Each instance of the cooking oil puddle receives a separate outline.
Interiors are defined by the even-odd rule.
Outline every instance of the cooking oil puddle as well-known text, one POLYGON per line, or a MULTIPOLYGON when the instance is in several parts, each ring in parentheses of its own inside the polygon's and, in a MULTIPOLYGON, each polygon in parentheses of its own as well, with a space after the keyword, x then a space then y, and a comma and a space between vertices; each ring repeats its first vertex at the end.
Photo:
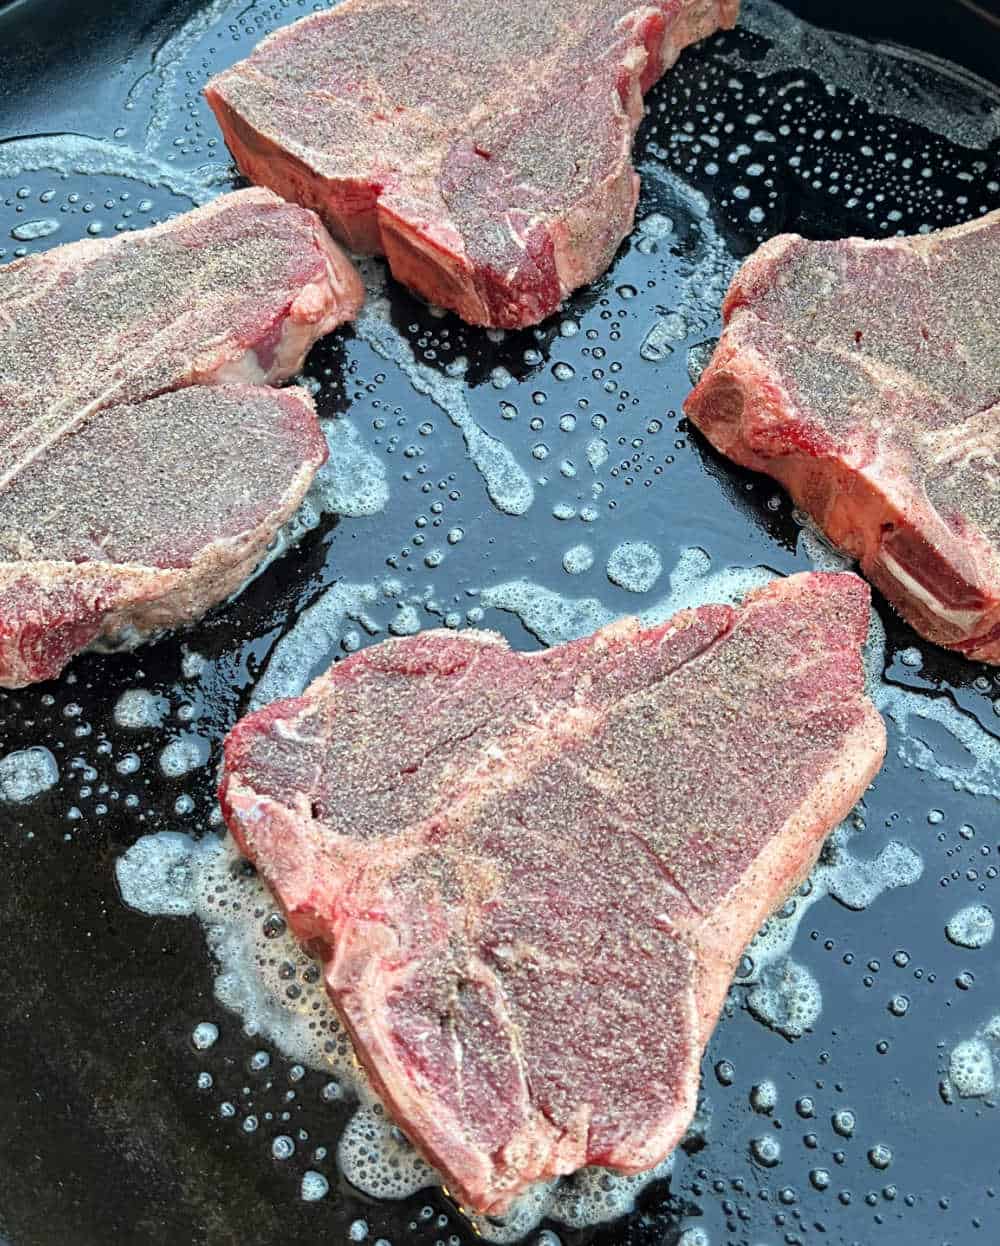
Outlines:
MULTIPOLYGON (((765 0, 750 0, 742 22, 755 41, 733 42, 728 67, 702 62, 719 121, 705 113, 703 133, 686 121, 668 141, 690 154, 690 175, 710 181, 733 164, 742 178, 734 193, 744 220, 760 226, 766 205, 777 203, 775 152, 836 206, 859 200, 873 231, 897 228, 898 206, 913 212, 932 195, 938 172, 935 150, 927 144, 936 177, 926 182, 920 158, 882 159, 896 138, 883 133, 868 153, 804 111, 796 82, 774 91, 767 75, 813 71, 881 111, 911 119, 959 143, 982 146, 997 135, 997 117, 925 89, 917 66, 808 27, 765 0), (752 90, 760 89, 781 114, 772 126, 753 112, 752 90), (799 137, 799 123, 817 133, 799 137)), ((372 1097, 319 980, 319 967, 290 939, 267 891, 210 830, 201 839, 171 833, 143 838, 119 860, 118 878, 125 901, 146 912, 198 918, 215 964, 218 1003, 239 1016, 247 1033, 265 1038, 293 1059, 326 1071, 329 1098, 356 1093, 361 1103, 339 1142, 338 1163, 351 1184, 375 1197, 399 1198, 437 1181, 372 1097)), ((74 134, 0 142, 0 178, 41 170, 136 179, 198 204, 229 188, 231 172, 218 141, 186 138, 212 27, 251 46, 245 16, 254 5, 212 2, 159 49, 127 101, 137 112, 149 103, 149 120, 139 147, 74 134), (178 119, 179 161, 205 158, 197 167, 182 167, 171 148, 171 109, 178 119)), ((417 591, 366 570, 333 586, 296 620, 274 651, 253 696, 252 707, 298 692, 338 653, 350 653, 375 636, 408 634, 433 624, 480 626, 488 609, 510 612, 546 644, 586 634, 615 617, 598 598, 554 592, 525 577, 491 582, 461 611, 443 610, 430 590, 417 591)), ((825 895, 860 909, 893 888, 911 886, 923 865, 911 847, 889 840, 872 861, 855 855, 854 838, 866 815, 862 809, 832 836, 813 875, 751 943, 737 979, 748 1009, 760 1020, 792 1038, 815 1024, 823 1002, 818 982, 792 954, 802 916, 825 895)), ((708 202, 653 162, 667 159, 651 147, 648 180, 658 181, 656 209, 639 222, 632 246, 653 265, 663 256, 678 287, 642 324, 639 373, 651 377, 676 354, 697 374, 713 344, 690 340, 712 333, 733 260, 713 224, 708 202), (686 221, 690 248, 680 247, 686 221)), ((497 437, 472 413, 463 359, 430 368, 389 320, 382 265, 364 266, 371 296, 358 335, 445 414, 461 435, 490 500, 505 515, 522 515, 531 508, 550 464, 551 426, 533 436, 529 474, 507 443, 510 432, 541 415, 519 396, 510 373, 498 365, 491 383, 503 399, 497 437)), ((891 725, 891 746, 903 765, 951 788, 995 799, 1000 793, 999 746, 946 698, 883 685, 884 636, 874 627, 868 653, 872 693, 891 725)), ((666 577, 655 541, 620 541, 609 554, 587 528, 587 542, 566 540, 559 556, 566 574, 581 576, 597 563, 620 588, 634 593, 647 623, 709 600, 731 600, 774 577, 765 567, 719 570, 699 547, 687 550, 666 577)), ((476 1225, 489 1240, 509 1241, 530 1231, 543 1214, 575 1228, 625 1213, 648 1182, 670 1170, 670 1159, 654 1173, 625 1179, 598 1169, 529 1193, 502 1225, 478 1219, 476 1225)), ((326 510, 363 517, 385 509, 389 487, 382 464, 366 450, 359 423, 328 423, 331 463, 282 541, 291 542, 326 510)), ((986 1022, 954 1061, 954 1092, 990 1098, 999 1067, 1000 1023, 986 1022)), ((614 427, 601 415, 577 461, 589 492, 615 453, 614 427)), ((183 732, 156 754, 160 773, 184 776, 204 760, 183 732)), ((969 179, 938 213, 969 216, 993 194, 970 161, 969 179)), ((840 571, 847 564, 818 534, 803 530, 799 544, 814 566, 840 571)), ((25 244, 60 241, 50 210, 36 210, 18 226, 25 244)), ((16 789, 34 799, 50 771, 37 759, 12 763, 16 789)), ((122 709, 119 725, 154 730, 163 719, 160 705, 136 702, 122 709)), ((987 920, 957 911, 950 921, 960 940, 982 939, 987 920)), ((599 492, 564 503, 585 524, 598 517, 599 492)), ((582 342, 597 320, 565 318, 560 340, 582 342)), ((618 402, 610 360, 594 359, 604 367, 597 404, 618 402)), ((308 1172, 301 1196, 322 1198, 330 1184, 321 1172, 308 1172)), ((274 1159, 287 1157, 296 1140, 284 1134, 267 1142, 274 1159)), ((668 79, 658 96, 669 127, 673 86, 668 79)), ((778 1162, 763 1141, 753 1153, 761 1168, 778 1162)), ((557 478, 572 482, 575 466, 568 454, 557 478)), ((687 1229, 681 1240, 702 1246, 702 1229, 687 1229)), ((831 1178, 818 1168, 809 1178, 820 1191, 831 1178)), ((227 1100, 219 1113, 239 1114, 227 1100)), ((587 379, 576 357, 578 385, 587 379)))
POLYGON ((211 0, 160 44, 151 55, 149 67, 135 81, 126 96, 125 109, 131 113, 149 95, 149 112, 145 127, 146 146, 155 146, 162 141, 170 124, 172 111, 185 57, 195 50, 202 39, 236 6, 232 0, 211 0))
POLYGON ((380 261, 368 260, 359 263, 367 290, 366 303, 355 324, 355 332, 381 357, 396 364, 404 373, 413 389, 419 394, 426 396, 443 412, 461 433, 471 460, 482 478, 491 501, 502 513, 515 516, 524 514, 533 504, 534 490, 531 481, 505 444, 485 431, 472 416, 469 406, 465 376, 467 363, 459 357, 449 365, 445 373, 418 361, 411 345, 391 324, 388 301, 385 296, 385 267, 380 261))
POLYGON ((1000 136, 1000 106, 983 110, 980 82, 975 92, 956 81, 952 92, 943 92, 938 63, 929 71, 920 54, 882 45, 875 47, 851 36, 815 28, 769 0, 745 0, 741 10, 740 26, 766 42, 764 52, 748 58, 739 48, 731 57, 733 63, 761 78, 781 72, 808 70, 828 84, 849 91, 879 114, 902 118, 964 146, 985 149, 1000 136))
MULTIPOLYGON (((111 176, 139 182, 149 187, 164 189, 194 205, 204 204, 231 186, 231 171, 228 165, 211 163, 192 170, 183 169, 165 160, 152 151, 137 150, 127 145, 106 139, 74 134, 23 136, 0 141, 0 179, 12 180, 32 172, 51 171, 64 175, 111 176)), ((36 234, 35 238, 45 238, 55 230, 36 234)))

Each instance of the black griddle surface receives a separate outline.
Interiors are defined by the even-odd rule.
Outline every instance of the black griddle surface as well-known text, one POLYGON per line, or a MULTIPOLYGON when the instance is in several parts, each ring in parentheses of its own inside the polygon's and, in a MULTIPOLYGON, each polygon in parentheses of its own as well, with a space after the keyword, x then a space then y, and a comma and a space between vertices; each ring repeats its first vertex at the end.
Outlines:
MULTIPOLYGON (((674 173, 708 200, 710 217, 734 258, 783 229, 815 237, 886 234, 954 223, 1000 203, 998 143, 958 143, 863 101, 800 64, 755 76, 766 42, 741 31, 689 50, 656 90, 635 153, 644 184, 639 217, 670 216, 675 230, 652 255, 627 240, 610 274, 568 302, 580 332, 564 337, 559 321, 494 342, 390 286, 392 322, 433 369, 464 355, 470 411, 535 481, 535 504, 520 518, 497 512, 449 419, 349 328, 316 347, 306 371, 322 381, 321 413, 345 412, 387 470, 391 500, 378 516, 326 519, 234 602, 189 631, 129 654, 81 656, 61 681, 0 696, 0 754, 45 743, 59 759, 62 782, 27 805, 0 804, 0 846, 6 878, 0 892, 0 1228, 14 1246, 348 1242, 353 1221, 396 1246, 471 1241, 468 1226, 437 1190, 399 1204, 371 1203, 339 1179, 332 1153, 348 1108, 321 1103, 322 1073, 308 1072, 286 1106, 288 1062, 276 1053, 266 1073, 247 1072, 247 1058, 262 1045, 212 998, 213 971, 195 920, 148 917, 124 907, 115 885, 114 860, 142 835, 165 828, 208 833, 221 738, 242 711, 275 643, 332 583, 396 577, 411 596, 428 589, 450 609, 467 610, 481 587, 520 577, 625 614, 650 604, 607 581, 606 558, 621 540, 650 540, 668 570, 687 546, 705 549, 714 568, 764 566, 779 574, 809 567, 789 503, 774 484, 727 464, 688 428, 679 411, 688 387, 688 347, 719 332, 712 315, 654 363, 640 354, 648 328, 677 305, 679 274, 697 251, 699 222, 669 179, 674 173), (164 695, 173 709, 161 731, 132 734, 116 726, 111 711, 121 692, 138 686, 164 695), (165 742, 187 730, 204 741, 210 761, 179 781, 163 778, 156 759, 165 742), (302 1171, 318 1166, 332 1183, 327 1198, 307 1205, 298 1196, 302 1171), (593 569, 571 578, 560 566, 565 549, 582 542, 594 548, 593 569), (223 1037, 208 1053, 193 1050, 191 1030, 203 1018, 219 1023, 223 1037), (242 1130, 250 1099, 255 1112, 290 1110, 290 1123, 242 1130), (308 1132, 289 1162, 271 1158, 274 1134, 308 1132), (609 442, 609 460, 592 471, 584 451, 597 432, 609 442), (184 646, 210 659, 196 680, 181 678, 184 646), (595 522, 554 517, 556 504, 596 507, 595 522), (125 776, 115 764, 135 750, 143 764, 125 776), (190 727, 175 712, 185 702, 199 711, 190 727), (222 1100, 238 1104, 233 1120, 219 1117, 222 1100), (440 546, 446 557, 430 568, 424 554, 440 546)), ((580 1232, 551 1225, 563 1241, 687 1246, 779 1243, 992 1243, 999 1239, 1000 1116, 981 1099, 944 1104, 937 1090, 951 1048, 1000 1010, 1000 970, 993 947, 965 952, 945 940, 944 923, 963 904, 997 904, 998 793, 974 796, 912 764, 912 742, 890 721, 890 752, 852 851, 872 858, 893 837, 923 857, 923 878, 854 913, 827 897, 806 915, 792 952, 821 982, 824 1007, 814 1030, 792 1044, 750 1017, 737 991, 705 1054, 703 1084, 712 1115, 705 1142, 679 1155, 672 1179, 647 1189, 628 1218, 580 1232), (780 1142, 780 1163, 767 1169, 751 1159, 750 1141, 766 1134, 780 1142), (751 1109, 750 1087, 769 1078, 779 1098, 771 1116, 751 1109), (856 1113, 855 1133, 843 1138, 830 1123, 840 1108, 856 1113), (877 1143, 891 1148, 892 1165, 881 1171, 868 1158, 877 1143), (736 1070, 728 1087, 713 1072, 722 1059, 736 1070), (910 1000, 903 1018, 887 1009, 895 994, 910 1000), (800 1096, 814 1100, 814 1117, 795 1112, 800 1096), (830 1172, 826 1190, 809 1180, 814 1169, 830 1172)), ((118 2, 86 7, 69 0, 20 0, 0 8, 0 264, 19 253, 183 211, 191 200, 168 186, 226 155, 199 90, 210 73, 245 55, 264 33, 309 11, 305 3, 118 2), (46 168, 4 177, 15 136, 68 134, 143 147, 169 171, 149 184, 114 172, 46 168), (48 218, 59 228, 40 240, 18 240, 9 231, 48 218)), ((1000 676, 923 644, 880 604, 888 635, 887 681, 949 698, 994 738, 1000 725, 1000 676)), ((980 71, 1000 63, 1000 35, 956 5, 935 25, 934 9, 892 5, 828 20, 960 58, 980 71)), ((959 74, 904 61, 915 109, 924 93, 984 118, 998 96, 959 74)), ((511 614, 488 609, 483 621, 524 649, 539 643, 511 614)), ((943 732, 929 739, 937 760, 963 765, 962 749, 943 732)))

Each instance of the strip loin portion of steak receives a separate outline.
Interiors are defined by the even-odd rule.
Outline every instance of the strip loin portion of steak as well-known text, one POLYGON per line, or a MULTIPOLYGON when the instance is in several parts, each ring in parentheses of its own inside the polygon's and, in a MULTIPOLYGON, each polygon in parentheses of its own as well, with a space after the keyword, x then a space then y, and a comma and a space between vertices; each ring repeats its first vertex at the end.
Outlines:
POLYGON ((737 462, 777 478, 833 542, 858 559, 862 570, 922 636, 979 660, 1000 663, 1000 211, 934 234, 874 241, 811 242, 790 234, 768 241, 737 273, 724 304, 725 331, 712 359, 684 410, 719 450, 737 462))
POLYGON ((735 22, 739 0, 526 0, 500 8, 490 0, 347 0, 331 11, 309 16, 267 38, 249 58, 211 80, 205 92, 244 175, 319 212, 336 236, 358 251, 385 254, 395 277, 471 323, 512 328, 535 323, 556 310, 567 293, 603 273, 633 221, 639 183, 631 163, 632 140, 643 113, 642 97, 685 46, 735 22))
POLYGON ((298 371, 312 342, 357 312, 363 295, 359 277, 313 213, 256 189, 225 195, 209 206, 146 231, 63 246, 0 268, 0 686, 15 687, 56 675, 73 654, 98 640, 136 640, 155 630, 188 622, 233 592, 257 565, 278 528, 293 512, 327 453, 312 401, 304 391, 266 388, 298 371))
POLYGON ((220 800, 232 834, 269 883, 299 937, 323 950, 327 988, 376 1087, 396 1120, 466 1206, 499 1215, 527 1185, 595 1163, 632 1173, 655 1166, 679 1141, 695 1110, 700 1060, 742 951, 763 920, 807 874, 829 829, 847 814, 880 766, 886 742, 881 718, 866 698, 859 650, 868 629, 869 589, 855 576, 808 574, 773 583, 738 606, 703 606, 646 631, 627 619, 586 639, 540 653, 517 654, 495 633, 439 631, 379 645, 337 664, 300 698, 277 703, 241 721, 227 738, 220 800))

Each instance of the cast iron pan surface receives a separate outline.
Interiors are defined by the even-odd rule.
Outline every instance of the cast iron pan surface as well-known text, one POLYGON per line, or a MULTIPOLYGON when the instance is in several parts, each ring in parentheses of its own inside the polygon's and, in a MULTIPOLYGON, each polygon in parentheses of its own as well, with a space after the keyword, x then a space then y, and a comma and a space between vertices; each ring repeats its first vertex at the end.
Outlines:
MULTIPOLYGON (((317 346, 307 365, 324 416, 346 416, 359 436, 352 454, 388 486, 381 511, 354 517, 328 514, 242 594, 193 629, 128 654, 82 655, 60 681, 0 696, 0 758, 43 745, 57 764, 59 780, 26 800, 0 799, 0 942, 0 1229, 15 1246, 122 1243, 262 1244, 385 1239, 394 1246, 454 1246, 473 1237, 466 1221, 435 1188, 400 1203, 369 1200, 339 1175, 334 1153, 352 1104, 323 1100, 328 1072, 305 1072, 214 998, 216 971, 197 920, 134 912, 116 887, 116 860, 142 837, 165 831, 212 836, 220 742, 307 607, 350 585, 374 585, 363 626, 344 618, 320 637, 301 679, 353 646, 452 615, 501 630, 516 648, 535 648, 567 613, 484 608, 483 592, 523 578, 530 603, 593 600, 614 613, 640 612, 663 595, 683 551, 714 573, 761 566, 779 575, 812 566, 816 553, 777 487, 718 458, 680 416, 690 374, 717 333, 718 284, 733 263, 774 232, 879 236, 953 224, 1000 205, 999 95, 985 82, 929 57, 815 36, 787 15, 751 1, 748 27, 693 48, 654 90, 635 154, 644 181, 637 228, 609 273, 538 330, 495 339, 431 311, 389 282, 389 317, 398 337, 434 375, 458 374, 469 414, 516 467, 524 514, 498 510, 448 413, 350 327, 317 346), (656 587, 635 594, 608 580, 608 557, 625 540, 653 545, 664 569, 656 587), (160 727, 122 728, 112 707, 136 688, 162 698, 160 727), (330 1191, 312 1203, 299 1194, 307 1170, 324 1174, 330 1191), (189 768, 169 778, 159 760, 175 741, 189 768), (198 1051, 191 1035, 203 1020, 219 1026, 218 1042, 198 1051), (291 1158, 273 1157, 276 1135, 294 1139, 291 1158)), ((966 905, 999 906, 1000 675, 925 645, 877 602, 888 635, 879 704, 891 707, 888 762, 849 830, 853 858, 875 861, 893 841, 923 866, 920 878, 886 890, 856 912, 827 894, 805 913, 790 953, 822 990, 822 1011, 794 1042, 755 1019, 738 984, 703 1061, 704 1132, 679 1151, 671 1177, 646 1187, 629 1215, 583 1231, 550 1224, 563 1241, 642 1244, 995 1243, 1000 1235, 1000 1122, 989 1092, 963 1099, 947 1081, 954 1047, 970 1040, 996 1055, 983 1030, 1000 1009, 996 945, 971 950, 948 941, 944 927, 966 905)), ((262 35, 314 8, 300 0, 78 4, 73 0, 21 0, 0 10, 0 263, 65 241, 151 223, 233 183, 222 141, 198 92, 210 73, 246 55, 262 35)), ((958 59, 983 73, 1000 64, 1000 31, 966 7, 878 6, 830 9, 830 23, 958 59)))

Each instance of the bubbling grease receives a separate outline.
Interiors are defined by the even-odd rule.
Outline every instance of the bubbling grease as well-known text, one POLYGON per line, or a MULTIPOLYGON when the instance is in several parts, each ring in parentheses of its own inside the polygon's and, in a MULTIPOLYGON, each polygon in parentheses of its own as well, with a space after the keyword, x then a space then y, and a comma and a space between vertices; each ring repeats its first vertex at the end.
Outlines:
POLYGON ((949 940, 957 946, 968 949, 979 949, 991 942, 994 935, 994 918, 990 909, 984 905, 977 904, 964 907, 953 915, 946 926, 946 933, 949 940))
POLYGON ((169 704, 166 698, 153 693, 145 689, 137 688, 122 693, 115 705, 113 714, 116 724, 120 727, 133 730, 156 729, 162 725, 169 711, 169 704))
POLYGON ((58 763, 49 749, 43 746, 36 746, 13 752, 0 759, 0 801, 12 803, 25 803, 52 788, 59 782, 60 774, 58 763))
POLYGON ((471 415, 464 378, 465 364, 460 360, 445 374, 418 361, 410 344, 392 325, 385 293, 385 269, 379 261, 365 260, 359 266, 366 283, 367 299, 355 325, 355 331, 375 352, 401 369, 416 392, 429 398, 461 432, 470 458, 481 476, 491 501, 501 512, 511 515, 523 515, 534 502, 534 486, 505 444, 485 431, 471 415))
MULTIPOLYGON (((238 854, 231 840, 210 833, 199 839, 172 831, 144 836, 117 860, 116 877, 123 900, 131 907, 151 915, 196 916, 204 926, 206 942, 217 968, 214 987, 216 1000, 242 1018, 245 1033, 270 1040, 288 1059, 331 1075, 324 1098, 339 1099, 348 1090, 360 1101, 342 1136, 337 1149, 338 1164, 348 1181, 373 1198, 400 1199, 441 1181, 392 1122, 372 1090, 324 988, 319 964, 302 951, 278 914, 269 891, 238 854), (295 968, 294 991, 290 991, 289 965, 295 968)), ((480 1235, 493 1242, 515 1241, 548 1217, 579 1228, 626 1213, 642 1188, 670 1172, 670 1158, 649 1172, 628 1177, 599 1168, 585 1169, 565 1181, 531 1187, 503 1219, 471 1216, 480 1235)), ((218 1027, 203 1021, 192 1030, 192 1043, 198 1050, 210 1046, 218 1027)))
POLYGON ((659 579, 662 572, 662 562, 658 552, 649 542, 637 541, 629 541, 619 544, 612 552, 607 563, 607 575, 612 582, 629 592, 642 593, 649 591, 659 579))
MULTIPOLYGON (((167 834, 146 837, 119 860, 118 879, 125 899, 146 912, 198 916, 218 966, 217 998, 241 1014, 247 1029, 272 1038, 282 1051, 329 1073, 329 1099, 353 1092, 362 1100, 338 1150, 347 1180, 376 1197, 397 1197, 436 1180, 373 1101, 320 984, 305 981, 317 968, 272 921, 274 901, 222 840, 167 834), (304 994, 292 1002, 280 966, 292 964, 304 994)), ((759 56, 743 56, 735 41, 730 59, 747 80, 810 69, 889 114, 911 118, 961 142, 983 147, 998 134, 996 111, 967 112, 953 94, 935 99, 896 57, 886 73, 885 53, 809 27, 766 0, 746 0, 741 24, 768 43, 759 56)), ((0 151, 0 176, 36 169, 115 173, 202 203, 228 187, 229 167, 217 162, 188 170, 155 154, 152 144, 168 134, 174 90, 200 40, 235 7, 230 0, 214 0, 158 49, 150 70, 130 90, 129 106, 151 100, 143 150, 76 136, 42 136, 5 143, 0 151)), ((752 943, 743 983, 759 1018, 775 1026, 803 1023, 809 1007, 808 969, 787 957, 798 925, 810 905, 828 894, 852 909, 871 903, 888 887, 910 885, 923 867, 915 852, 892 842, 873 863, 851 856, 851 829, 843 828, 808 883, 752 943)), ((906 765, 956 789, 995 797, 1000 790, 1000 755, 992 738, 945 698, 881 685, 884 638, 874 626, 867 656, 872 694, 895 728, 892 745, 906 765), (940 760, 936 745, 943 736, 960 745, 961 759, 940 760)), ((519 515, 531 505, 536 488, 508 448, 473 421, 460 372, 449 379, 417 362, 404 337, 386 323, 381 265, 369 266, 373 319, 362 321, 362 335, 438 405, 462 433, 489 495, 499 510, 519 515)), ((383 595, 379 584, 339 584, 329 590, 280 643, 254 696, 254 706, 302 688, 337 649, 356 649, 361 634, 390 630, 375 613, 383 595)), ((664 314, 643 327, 642 368, 654 366, 699 334, 713 333, 722 289, 734 265, 714 230, 708 203, 674 179, 698 220, 700 233, 686 286, 664 314)), ((478 1218, 475 1226, 490 1240, 511 1241, 531 1230, 543 1213, 572 1226, 627 1212, 648 1177, 623 1180, 595 1169, 559 1186, 535 1188, 501 1224, 478 1218)), ((318 523, 321 510, 364 516, 385 505, 384 472, 341 420, 327 426, 332 458, 283 540, 287 544, 318 523)), ((585 634, 614 617, 598 600, 567 598, 523 580, 495 586, 481 595, 482 605, 510 611, 547 644, 585 634)), ((763 569, 714 573, 706 553, 692 548, 671 575, 668 595, 642 615, 648 623, 705 600, 730 600, 772 576, 763 569)), ((950 1075, 959 1097, 988 1098, 994 1094, 1000 1023, 996 1018, 950 1051, 950 1075)), ((18 754, 0 760, 0 798, 30 799, 47 789, 28 776, 51 773, 51 766, 18 754)), ((140 689, 120 701, 114 716, 120 727, 156 729, 165 720, 165 703, 140 689)), ((677 232, 669 216, 655 212, 639 224, 635 247, 645 254, 671 246, 677 232)), ((799 547, 821 570, 842 570, 848 562, 815 533, 804 528, 799 547)), ((986 922, 961 912, 947 923, 952 942, 982 937, 986 922)), ((302 1178, 301 1197, 320 1200, 330 1191, 327 1176, 311 1170, 302 1178)), ((596 474, 610 456, 608 440, 595 436, 584 453, 596 474)), ((17 241, 45 240, 53 222, 41 218, 21 224, 17 241)), ((710 356, 714 341, 692 345, 686 354, 693 381, 710 356)), ((576 545, 565 571, 590 569, 594 551, 576 545)), ((705 1231, 693 1226, 682 1233, 682 1246, 708 1246, 705 1231)), ((417 608, 405 602, 395 630, 414 630, 417 608)), ((740 187, 736 193, 751 223, 764 216, 740 187)), ((817 1167, 810 1178, 818 1191, 830 1185, 830 1173, 817 1167)), ((514 382, 507 369, 496 368, 493 381, 498 391, 514 382)), ((895 198, 892 192, 870 221, 873 234, 895 198)), ((296 1143, 284 1134, 274 1158, 288 1158, 296 1143)), ((575 319, 564 319, 560 333, 568 339, 581 330, 575 319)), ((183 673, 193 679, 201 660, 193 653, 183 673)), ((536 1239, 543 1246, 559 1246, 547 1230, 536 1239)), ((837 154, 834 144, 817 144, 818 155, 837 154)), ((879 185, 890 170, 878 164, 879 185)), ((793 92, 788 106, 802 107, 793 92)), ((774 144, 773 134, 754 141, 774 144)))

